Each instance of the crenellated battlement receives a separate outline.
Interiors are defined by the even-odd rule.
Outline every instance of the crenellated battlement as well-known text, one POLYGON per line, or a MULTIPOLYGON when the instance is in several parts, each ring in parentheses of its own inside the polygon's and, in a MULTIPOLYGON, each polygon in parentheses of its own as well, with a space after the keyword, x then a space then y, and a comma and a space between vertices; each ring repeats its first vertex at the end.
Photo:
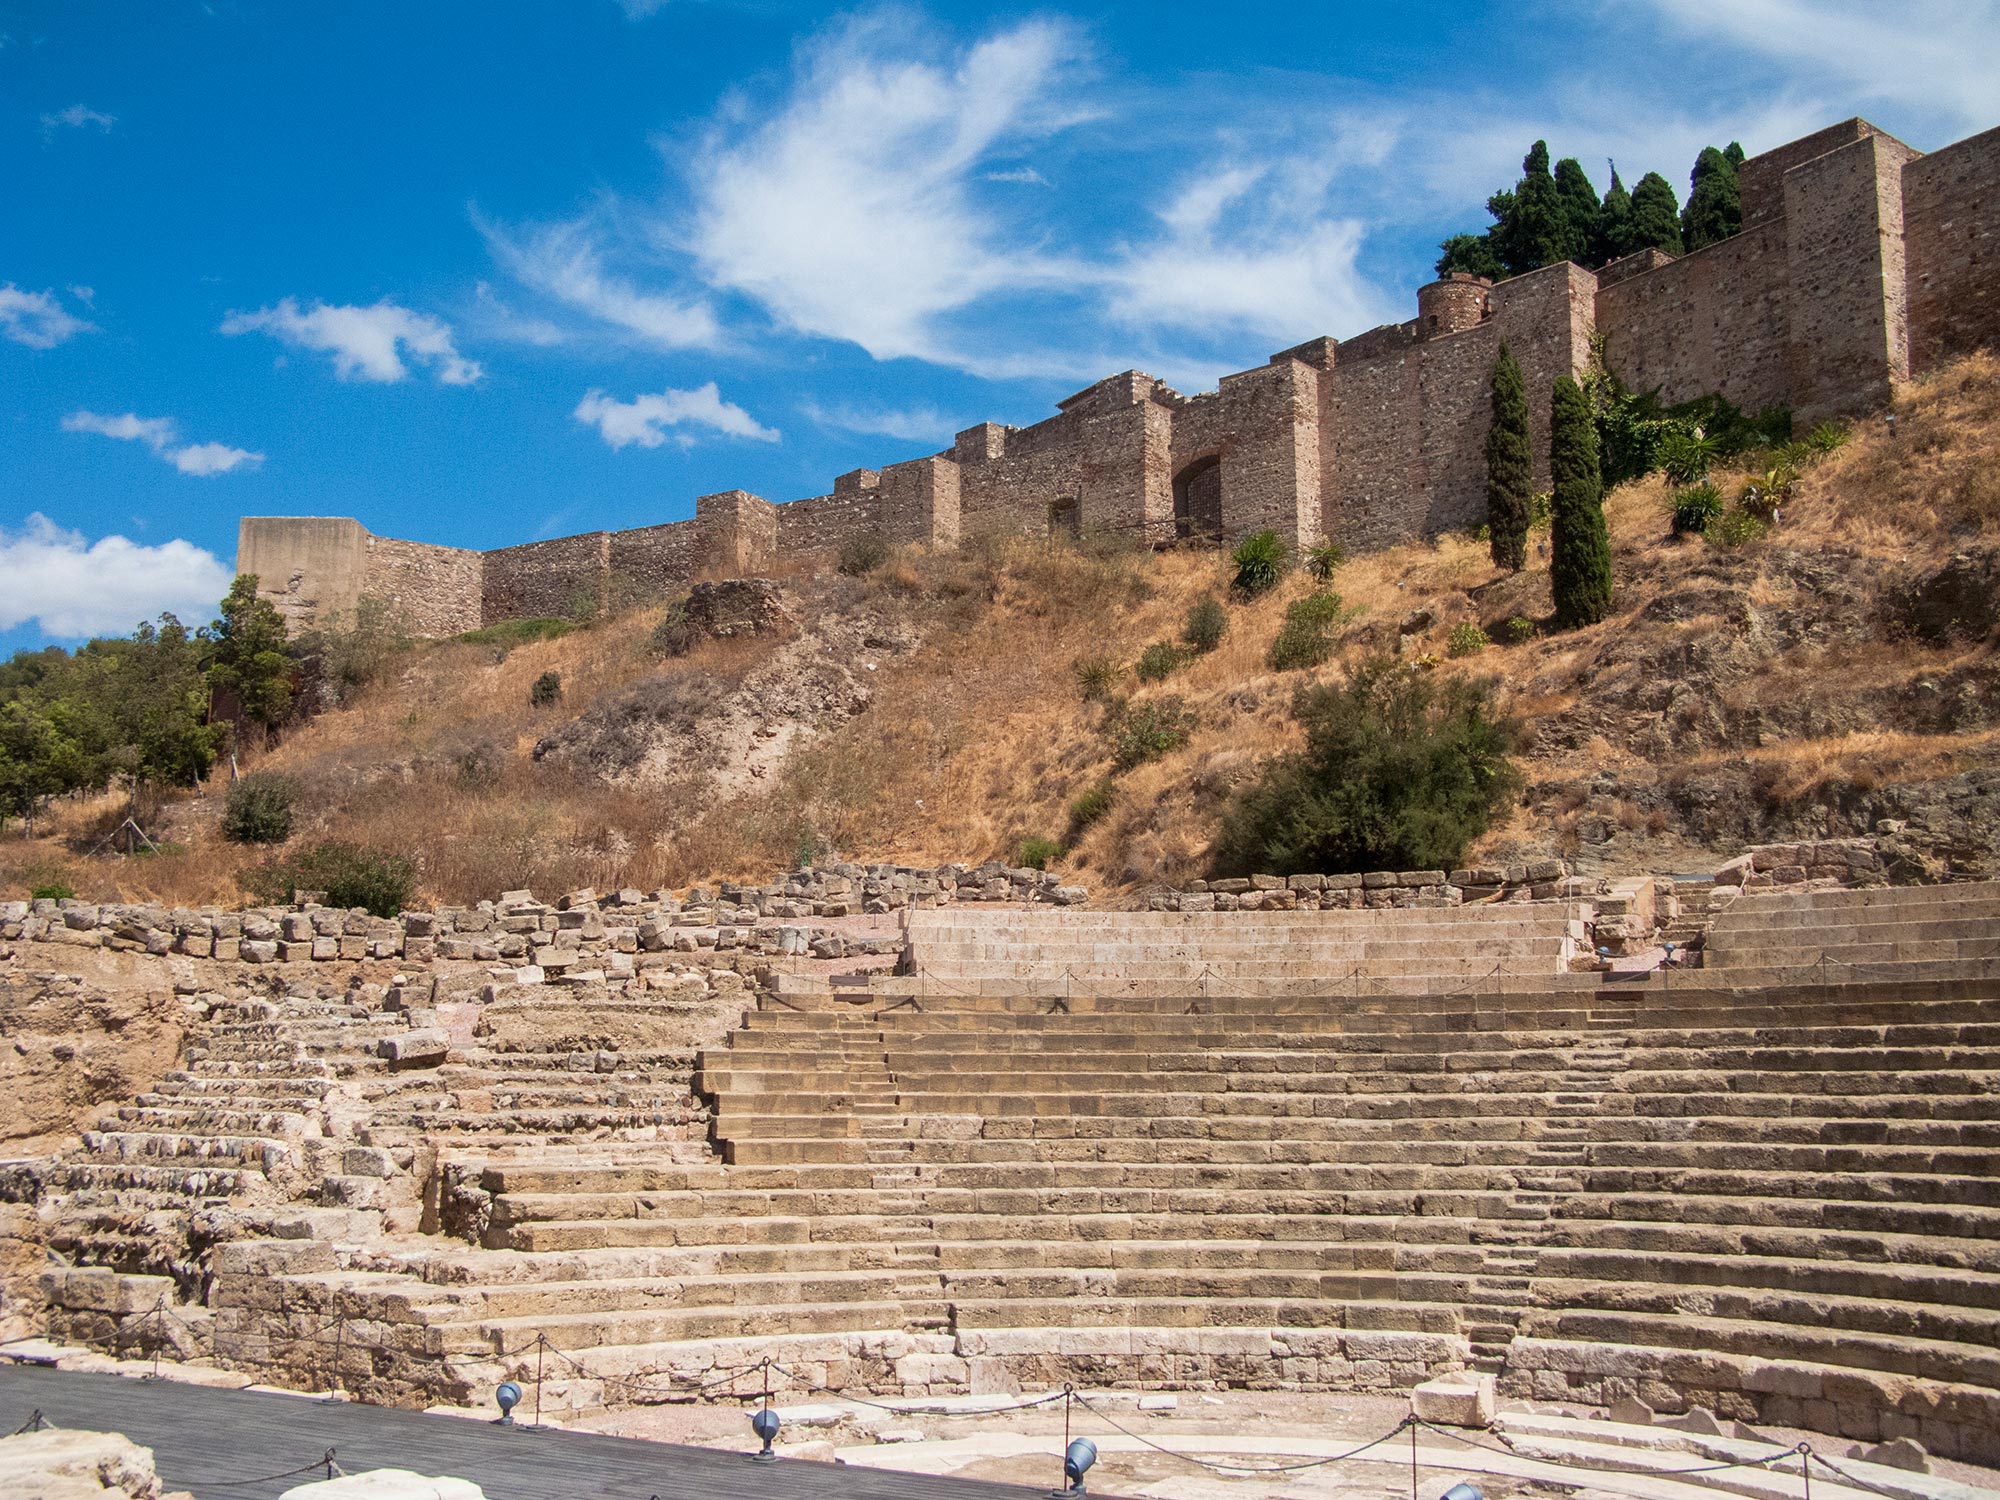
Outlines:
POLYGON ((1178 540, 1227 542, 1269 528, 1299 549, 1325 538, 1362 551, 1482 520, 1491 368, 1504 341, 1523 367, 1540 485, 1546 485, 1547 414, 1553 380, 1582 372, 1600 335, 1610 367, 1635 389, 1657 390, 1668 403, 1714 392, 1748 410, 1784 405, 1802 426, 1879 407, 1897 383, 2000 338, 2000 302, 1988 275, 2000 226, 2000 129, 1924 155, 1855 118, 1744 162, 1742 232, 1679 258, 1648 249, 1596 271, 1559 263, 1497 284, 1458 273, 1418 289, 1415 318, 1342 339, 1315 337, 1190 397, 1135 369, 1110 376, 1057 403, 1057 414, 1025 428, 982 422, 930 457, 839 475, 831 493, 776 503, 738 489, 697 498, 692 519, 621 532, 597 532, 481 552, 374 537, 352 519, 245 517, 236 560, 295 623, 354 611, 364 596, 385 600, 420 634, 449 635, 510 618, 600 609, 678 591, 702 574, 741 574, 833 556, 859 536, 948 547, 979 533, 1119 532, 1158 547, 1178 540))

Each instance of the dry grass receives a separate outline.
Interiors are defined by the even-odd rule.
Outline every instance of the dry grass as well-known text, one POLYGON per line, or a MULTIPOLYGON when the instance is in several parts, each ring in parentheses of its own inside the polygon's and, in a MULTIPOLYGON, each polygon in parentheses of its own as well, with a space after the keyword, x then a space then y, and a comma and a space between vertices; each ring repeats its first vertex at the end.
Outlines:
MULTIPOLYGON (((1125 893, 1198 874, 1222 808, 1265 758, 1296 743, 1288 708, 1296 688, 1397 642, 1400 623, 1420 609, 1432 616, 1403 649, 1442 656, 1453 624, 1548 616, 1547 563, 1531 540, 1529 571, 1510 577, 1493 568, 1484 542, 1453 534, 1349 560, 1331 583, 1350 610, 1331 662, 1314 672, 1272 673, 1266 657, 1288 605, 1319 586, 1300 573, 1254 602, 1228 595, 1229 562, 1216 551, 1136 552, 1109 545, 977 537, 953 553, 907 547, 866 579, 795 578, 805 611, 865 609, 907 620, 925 644, 882 665, 871 710, 806 746, 752 792, 724 799, 696 782, 621 788, 529 759, 539 736, 646 676, 683 674, 721 692, 765 655, 769 641, 710 643, 670 665, 648 654, 657 606, 506 652, 449 643, 422 647, 351 705, 298 728, 260 763, 297 774, 309 789, 302 837, 354 838, 411 852, 428 898, 469 902, 513 886, 676 886, 717 877, 759 878, 805 854, 930 863, 1011 856, 1022 837, 1068 835, 1070 801, 1111 773, 1106 705, 1083 701, 1071 669, 1078 658, 1110 655, 1127 667, 1115 691, 1132 702, 1179 696, 1199 721, 1184 748, 1116 777, 1113 807, 1054 868, 1100 890, 1125 893), (1177 640, 1191 605, 1206 597, 1225 601, 1229 626, 1220 645, 1156 684, 1140 685, 1129 668, 1149 642, 1177 640), (545 670, 561 674, 563 704, 533 711, 528 687, 545 670), (498 774, 489 784, 460 774, 461 759, 483 746, 498 774)), ((1585 630, 1495 646, 1448 667, 1499 676, 1508 708, 1527 719, 1581 727, 1537 750, 1530 778, 1548 780, 1646 768, 1629 735, 1658 713, 1607 716, 1604 704, 1641 702, 1661 671, 1704 671, 1703 698, 1747 716, 1763 706, 1881 701, 1918 676, 1991 662, 1991 643, 1945 651, 1885 638, 1866 621, 1831 617, 1811 578, 1830 569, 1865 602, 1932 560, 2000 526, 2000 361, 1978 355, 1897 396, 1894 427, 1875 418, 1803 478, 1777 533, 1730 553, 1668 536, 1668 486, 1657 476, 1621 487, 1606 500, 1618 593, 1613 618, 1585 630), (1770 646, 1759 621, 1806 621, 1794 645, 1770 646), (1650 607, 1700 592, 1687 619, 1650 607)), ((65 807, 45 838, 0 840, 0 877, 11 888, 54 877, 92 895, 202 902, 234 898, 234 873, 254 856, 221 842, 213 796, 169 808, 160 820, 179 851, 143 860, 84 859, 71 846, 108 814, 104 805, 65 807)), ((1877 729, 1714 749, 1655 768, 1662 771, 1747 763, 1768 806, 1796 806, 1877 783, 1919 781, 2000 756, 1992 735, 1930 736, 1877 729)), ((1583 813, 1581 797, 1538 826, 1523 809, 1481 847, 1547 844, 1583 813)), ((1623 801, 1611 818, 1633 836, 1660 835, 1660 815, 1623 801)), ((1717 476, 1727 495, 1742 476, 1717 476)))

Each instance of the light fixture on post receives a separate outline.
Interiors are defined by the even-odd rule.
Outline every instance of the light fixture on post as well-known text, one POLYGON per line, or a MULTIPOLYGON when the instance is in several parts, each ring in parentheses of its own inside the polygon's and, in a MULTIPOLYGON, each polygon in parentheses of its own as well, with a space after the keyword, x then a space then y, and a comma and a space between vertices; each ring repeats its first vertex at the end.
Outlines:
POLYGON ((1068 1444, 1065 1451, 1063 1465, 1064 1477, 1069 1481, 1067 1489, 1056 1489, 1049 1492, 1051 1500, 1072 1500, 1085 1494, 1084 1476, 1096 1462, 1098 1454, 1095 1444, 1089 1438, 1079 1438, 1068 1444))
POLYGON ((1440 1500, 1483 1500, 1483 1493, 1477 1486, 1466 1483, 1457 1483, 1446 1491, 1440 1500))
POLYGON ((517 1426, 512 1412, 522 1399, 524 1394, 520 1385, 510 1380, 502 1383, 496 1388, 494 1398, 502 1414, 496 1425, 511 1427, 517 1426))
POLYGON ((776 1462, 779 1456, 773 1451, 772 1445, 781 1425, 779 1415, 766 1404, 751 1416, 752 1431, 762 1442, 762 1449, 751 1456, 753 1462, 776 1462))

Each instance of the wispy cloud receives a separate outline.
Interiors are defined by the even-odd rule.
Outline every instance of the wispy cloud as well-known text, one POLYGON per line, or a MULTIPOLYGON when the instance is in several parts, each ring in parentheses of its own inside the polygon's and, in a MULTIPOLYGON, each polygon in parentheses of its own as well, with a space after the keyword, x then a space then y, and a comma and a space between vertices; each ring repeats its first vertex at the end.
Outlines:
MULTIPOLYGON (((29 292, 10 282, 0 286, 0 335, 13 342, 37 349, 53 348, 79 333, 93 330, 94 325, 69 313, 51 291, 29 292)), ((88 305, 89 298, 78 297, 88 305)))
POLYGON ((295 299, 288 297, 273 306, 247 312, 231 311, 219 328, 226 336, 262 331, 292 346, 331 355, 338 379, 391 383, 409 378, 411 363, 429 369, 440 384, 469 385, 483 377, 481 365, 458 354, 450 327, 437 318, 405 308, 386 298, 370 306, 328 304, 317 301, 303 310, 295 299))
POLYGON ((41 131, 45 142, 52 140, 58 132, 67 129, 80 129, 94 125, 103 133, 108 133, 116 123, 116 117, 78 103, 59 111, 43 114, 40 118, 41 131))
MULTIPOLYGON (((722 342, 722 330, 713 309, 699 296, 684 298, 642 291, 626 279, 607 273, 592 226, 582 223, 555 224, 515 232, 474 216, 496 260, 522 285, 560 306, 651 346, 668 349, 712 349, 722 342)), ((529 320, 551 330, 555 327, 546 320, 529 320)))
POLYGON ((63 528, 39 513, 33 513, 19 530, 0 529, 0 629, 11 629, 34 620, 49 637, 72 638, 129 631, 140 621, 166 611, 201 619, 213 610, 232 580, 230 570, 217 556, 182 539, 149 546, 115 534, 90 543, 82 533, 63 528))
POLYGON ((118 440, 140 442, 183 474, 200 477, 211 477, 245 467, 255 467, 263 463, 265 455, 215 442, 181 444, 177 425, 171 418, 141 418, 131 413, 112 416, 79 409, 62 418, 63 431, 91 433, 118 440))
POLYGON ((630 445, 657 448, 671 437, 679 446, 691 447, 697 439, 693 433, 677 430, 686 427, 706 428, 727 436, 766 442, 779 442, 780 433, 757 422, 744 409, 721 399, 715 381, 690 390, 666 390, 658 393, 638 395, 622 403, 597 389, 588 392, 572 414, 578 422, 596 426, 603 440, 616 451, 630 445))
POLYGON ((957 431, 971 425, 924 405, 898 409, 838 403, 828 406, 808 399, 800 404, 800 412, 822 429, 869 436, 883 436, 915 443, 949 443, 957 431))

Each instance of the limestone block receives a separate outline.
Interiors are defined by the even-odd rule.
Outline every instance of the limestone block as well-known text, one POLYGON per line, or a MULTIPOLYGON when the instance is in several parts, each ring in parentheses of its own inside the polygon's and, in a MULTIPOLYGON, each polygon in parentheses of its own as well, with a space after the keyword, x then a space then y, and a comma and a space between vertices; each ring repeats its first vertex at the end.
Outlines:
POLYGON ((1861 1461, 1888 1466, 1914 1473, 1931 1473, 1931 1464, 1929 1455, 1921 1443, 1908 1436, 1900 1436, 1888 1441, 1870 1446, 1861 1444, 1849 1449, 1848 1456, 1861 1461))
POLYGON ((331 1243, 310 1239, 234 1240, 216 1247, 213 1265, 217 1277, 238 1276, 266 1278, 291 1274, 306 1274, 336 1269, 336 1257, 331 1243))
POLYGON ((0 1439, 0 1494, 34 1500, 85 1500, 90 1496, 107 1500, 155 1500, 161 1493, 151 1452, 119 1434, 53 1428, 0 1439))
POLYGON ((279 945, 275 940, 261 940, 253 939, 241 942, 238 956, 245 963, 260 964, 271 963, 277 961, 279 945))
POLYGON ((1414 1387, 1412 1394, 1416 1416, 1423 1421, 1466 1428, 1485 1428, 1491 1425, 1496 1410, 1495 1377, 1490 1373, 1468 1371, 1422 1382, 1414 1387))
POLYGON ((449 1036, 440 1029, 414 1029, 399 1035, 382 1038, 377 1044, 377 1056, 396 1063, 434 1066, 443 1063, 449 1051, 449 1036))
POLYGON ((1635 1396, 1620 1396, 1609 1404, 1608 1416, 1611 1421, 1635 1425, 1651 1425, 1656 1415, 1654 1408, 1635 1396))
POLYGON ((447 1476, 425 1476, 403 1469, 375 1469, 295 1485, 283 1492, 279 1500, 486 1500, 482 1488, 471 1481, 447 1476))

